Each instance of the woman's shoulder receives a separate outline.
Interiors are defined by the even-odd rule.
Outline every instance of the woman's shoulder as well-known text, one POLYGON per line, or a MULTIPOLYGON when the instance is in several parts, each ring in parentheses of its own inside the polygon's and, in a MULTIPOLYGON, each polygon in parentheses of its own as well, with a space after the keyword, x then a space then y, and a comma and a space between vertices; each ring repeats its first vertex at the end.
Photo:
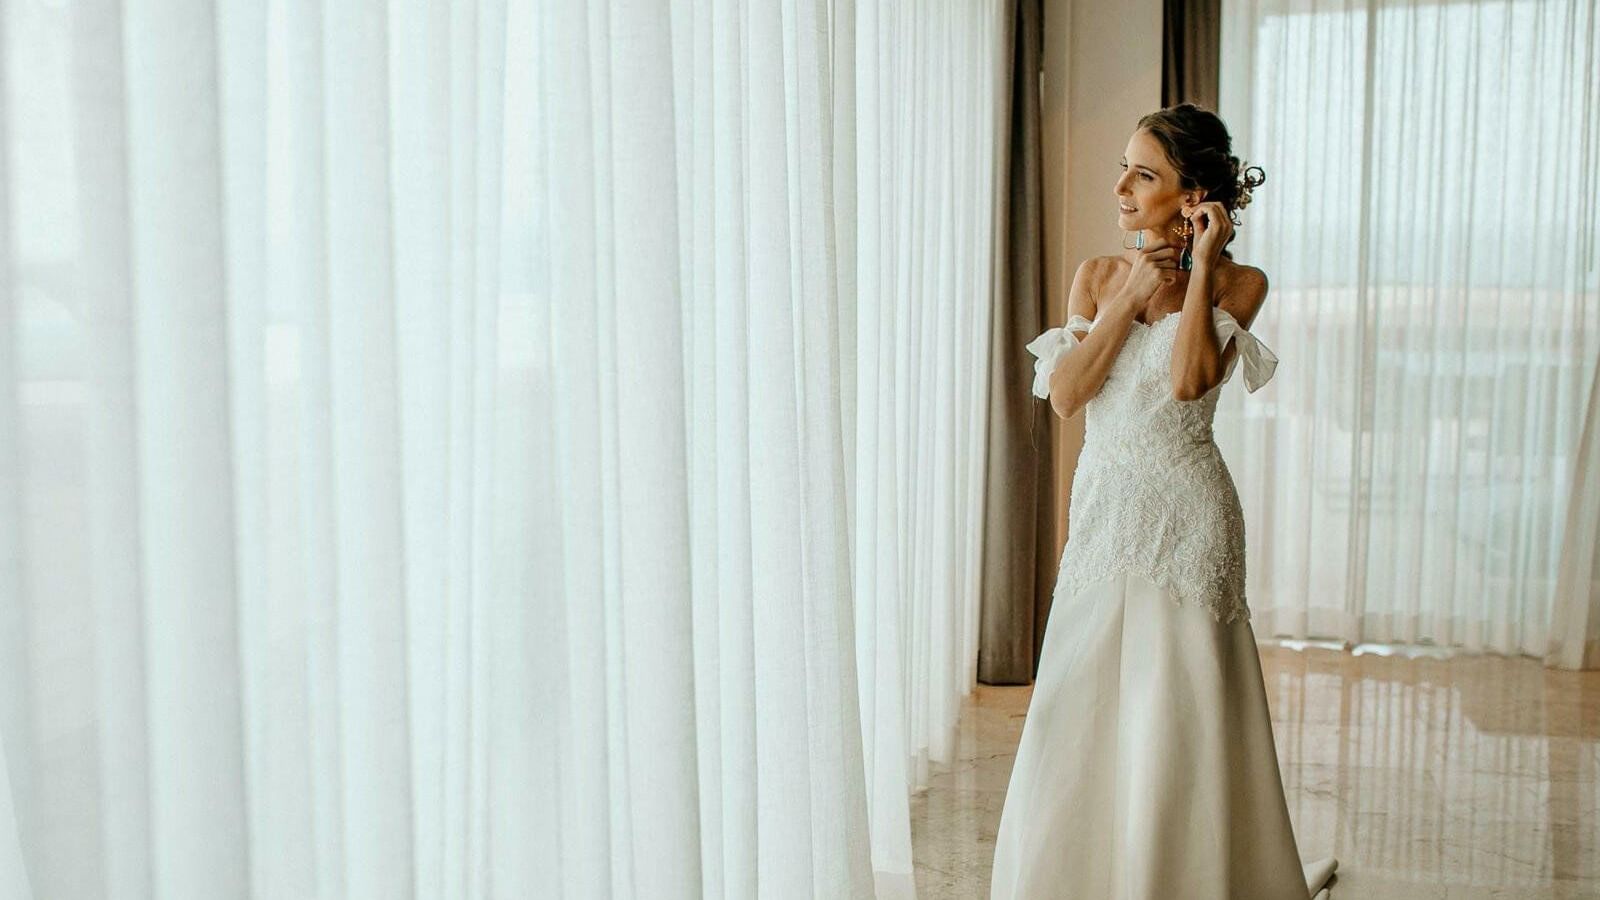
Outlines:
POLYGON ((1265 279, 1265 272, 1258 267, 1243 263, 1223 256, 1220 260, 1219 274, 1225 273, 1230 276, 1239 277, 1265 279))
POLYGON ((1223 287, 1230 290, 1234 288, 1249 288, 1250 293, 1264 296, 1268 282, 1266 273, 1258 267, 1223 258, 1221 262, 1225 264, 1218 268, 1218 277, 1223 287))
POLYGON ((1132 266, 1126 259, 1117 255, 1090 256, 1083 261, 1082 266, 1085 276, 1089 279, 1091 286, 1096 288, 1104 286, 1108 280, 1122 270, 1127 270, 1132 266))
POLYGON ((1266 275, 1260 268, 1226 257, 1219 257, 1215 269, 1216 288, 1224 295, 1231 293, 1235 288, 1258 284, 1264 286, 1266 282, 1266 275))
POLYGON ((1130 266, 1129 262, 1123 255, 1117 254, 1088 257, 1085 263, 1091 270, 1102 274, 1114 271, 1120 266, 1125 268, 1130 266))

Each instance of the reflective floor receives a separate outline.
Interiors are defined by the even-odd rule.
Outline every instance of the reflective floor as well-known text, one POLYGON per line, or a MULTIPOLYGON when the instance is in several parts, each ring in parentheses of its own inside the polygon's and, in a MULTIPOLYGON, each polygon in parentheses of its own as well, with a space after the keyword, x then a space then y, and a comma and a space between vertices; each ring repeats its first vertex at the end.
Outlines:
MULTIPOLYGON (((1425 900, 1429 898, 1600 898, 1600 673, 1547 670, 1535 659, 1491 656, 1413 656, 1377 648, 1368 653, 1262 644, 1260 650, 1288 802, 1303 858, 1332 854, 1341 861, 1329 900, 1425 900)), ((927 790, 913 797, 913 837, 919 898, 985 898, 995 837, 1014 752, 1032 689, 979 686, 965 704, 954 764, 934 767, 927 790)))

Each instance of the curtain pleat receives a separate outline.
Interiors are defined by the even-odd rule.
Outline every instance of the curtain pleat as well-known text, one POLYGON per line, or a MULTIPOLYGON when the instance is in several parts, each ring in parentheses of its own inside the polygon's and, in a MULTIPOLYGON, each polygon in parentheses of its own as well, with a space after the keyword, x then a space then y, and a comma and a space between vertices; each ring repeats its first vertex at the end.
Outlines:
POLYGON ((1044 562, 1058 563, 1053 532, 1053 495, 1052 413, 1015 386, 1031 380, 1027 354, 1014 352, 1047 326, 1043 287, 1043 249, 1039 89, 1040 55, 1042 51, 1042 5, 1036 0, 1022 0, 1013 6, 1014 26, 1008 130, 997 143, 1006 160, 1007 186, 998 196, 1004 253, 989 325, 991 337, 990 389, 987 416, 986 517, 983 547, 982 627, 977 657, 977 680, 989 684, 1028 684, 1033 680, 1041 634, 1035 624, 1046 620, 1055 567, 1044 562))
POLYGON ((1213 110, 1217 109, 1222 5, 1224 0, 1163 0, 1162 106, 1167 107, 1188 102, 1213 110))
POLYGON ((1567 669, 1600 669, 1600 366, 1597 366, 1589 391, 1582 436, 1574 453, 1571 500, 1568 507, 1560 546, 1557 579, 1550 611, 1551 622, 1549 646, 1546 655, 1547 665, 1567 669))
POLYGON ((953 759, 960 703, 975 680, 986 508, 992 501, 985 491, 989 377, 989 318, 997 289, 996 199, 1004 188, 1005 158, 995 151, 1006 127, 1011 21, 1007 3, 856 3, 855 253, 855 423, 851 459, 856 652, 873 855, 880 896, 909 896, 914 889, 906 789, 927 784, 932 763, 953 759))

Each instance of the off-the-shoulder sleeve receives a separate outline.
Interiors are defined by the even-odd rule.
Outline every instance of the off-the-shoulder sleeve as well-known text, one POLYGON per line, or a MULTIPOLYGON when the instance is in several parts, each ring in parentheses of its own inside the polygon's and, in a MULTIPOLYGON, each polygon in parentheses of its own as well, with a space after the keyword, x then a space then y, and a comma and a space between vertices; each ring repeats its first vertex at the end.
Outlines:
POLYGON ((1073 315, 1064 326, 1048 329, 1026 345, 1026 349, 1036 357, 1034 366, 1035 372, 1032 388, 1033 395, 1044 400, 1048 398, 1050 377, 1063 357, 1080 342, 1074 330, 1090 331, 1095 323, 1081 315, 1073 315))
POLYGON ((1247 391, 1254 392, 1266 383, 1274 374, 1278 361, 1276 355, 1254 335, 1242 326, 1231 314, 1219 307, 1214 307, 1214 322, 1218 335, 1219 350, 1225 349, 1229 339, 1233 338, 1238 349, 1223 375, 1223 383, 1227 381, 1240 360, 1244 360, 1244 378, 1247 391))

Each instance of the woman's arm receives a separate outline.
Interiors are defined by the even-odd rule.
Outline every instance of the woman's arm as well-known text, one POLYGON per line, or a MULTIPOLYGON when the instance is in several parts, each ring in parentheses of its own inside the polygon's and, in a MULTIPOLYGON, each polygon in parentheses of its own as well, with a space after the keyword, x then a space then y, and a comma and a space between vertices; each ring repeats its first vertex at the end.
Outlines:
POLYGON ((1094 297, 1094 288, 1103 280, 1096 277, 1097 261, 1089 258, 1080 264, 1074 276, 1068 298, 1068 320, 1075 314, 1095 321, 1098 311, 1099 317, 1093 330, 1079 336, 1080 343, 1063 358, 1050 377, 1049 396, 1052 410, 1063 419, 1070 418, 1100 391, 1138 313, 1138 305, 1121 289, 1104 298, 1094 297))
POLYGON ((1267 289, 1266 276, 1258 269, 1244 266, 1237 270, 1232 283, 1218 296, 1217 279, 1212 264, 1197 259, 1188 284, 1170 364, 1174 399, 1181 401, 1191 401, 1203 397, 1219 383, 1237 349, 1232 343, 1220 352, 1212 313, 1213 296, 1217 296, 1217 303, 1247 330, 1264 301, 1267 289))

